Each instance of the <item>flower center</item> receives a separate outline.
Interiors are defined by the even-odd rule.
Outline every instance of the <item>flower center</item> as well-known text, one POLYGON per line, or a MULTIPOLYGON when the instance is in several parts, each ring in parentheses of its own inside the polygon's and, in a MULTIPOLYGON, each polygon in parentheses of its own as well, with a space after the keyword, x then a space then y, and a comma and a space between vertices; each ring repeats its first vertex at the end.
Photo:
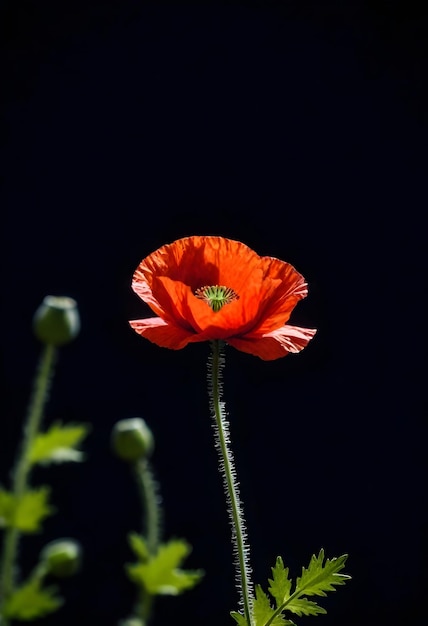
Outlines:
POLYGON ((225 304, 228 304, 235 300, 239 299, 239 295, 232 289, 225 286, 213 285, 215 286, 206 286, 196 289, 195 294, 196 297, 203 300, 211 307, 214 312, 218 312, 225 304))

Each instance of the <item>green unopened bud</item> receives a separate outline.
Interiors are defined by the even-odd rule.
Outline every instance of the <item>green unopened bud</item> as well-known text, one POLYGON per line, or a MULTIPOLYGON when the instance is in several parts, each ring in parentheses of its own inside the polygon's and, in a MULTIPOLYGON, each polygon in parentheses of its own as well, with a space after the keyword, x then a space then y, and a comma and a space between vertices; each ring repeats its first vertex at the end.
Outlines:
POLYGON ((72 539, 60 539, 50 542, 45 545, 40 554, 40 560, 45 565, 47 573, 58 578, 65 578, 73 576, 80 568, 82 551, 79 543, 72 539))
POLYGON ((119 622, 119 626, 145 626, 145 622, 144 622, 138 618, 129 618, 119 622))
POLYGON ((113 429, 111 440, 113 450, 118 457, 125 461, 134 462, 144 458, 150 457, 154 448, 154 439, 151 431, 144 420, 140 418, 131 418, 122 420, 116 423, 113 429))
POLYGON ((56 346, 61 346, 70 342, 78 335, 80 328, 80 318, 76 301, 69 297, 46 296, 34 315, 33 322, 33 326, 34 332, 37 338, 44 343, 56 346))

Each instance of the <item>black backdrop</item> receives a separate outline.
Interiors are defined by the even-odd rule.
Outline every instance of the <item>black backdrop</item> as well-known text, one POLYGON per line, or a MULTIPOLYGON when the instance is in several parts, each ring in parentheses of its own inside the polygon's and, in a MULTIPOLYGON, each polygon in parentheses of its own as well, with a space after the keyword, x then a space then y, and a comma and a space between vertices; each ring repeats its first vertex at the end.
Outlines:
MULTIPOLYGON (((237 607, 228 524, 213 442, 205 388, 207 345, 193 345, 180 352, 165 351, 141 339, 128 328, 127 320, 150 314, 130 289, 131 276, 140 259, 164 243, 191 234, 216 234, 239 239, 261 253, 292 262, 309 281, 309 297, 296 308, 292 322, 320 329, 304 353, 269 363, 228 349, 225 390, 252 551, 255 580, 265 582, 277 554, 282 554, 295 573, 323 545, 330 556, 348 552, 352 582, 327 599, 329 614, 317 618, 317 624, 365 625, 420 624, 427 586, 426 449, 422 388, 426 309, 422 297, 426 278, 425 245, 427 106, 427 12, 412 2, 296 2, 41 2, 1 2, 2 124, 2 406, 0 474, 5 483, 19 437, 39 348, 31 333, 31 316, 45 294, 66 294, 77 298, 83 320, 80 339, 62 351, 46 419, 83 420, 92 423, 86 464, 37 471, 35 483, 52 478, 57 515, 46 522, 46 537, 75 536, 86 547, 82 575, 63 586, 68 608, 46 620, 45 624, 116 624, 132 604, 133 590, 121 571, 127 558, 126 532, 139 527, 139 506, 129 473, 109 452, 109 434, 115 420, 140 415, 152 426, 157 444, 154 462, 165 503, 165 536, 185 536, 194 546, 187 566, 206 568, 205 580, 193 593, 160 601, 154 624, 216 625, 230 623, 228 611, 237 607)), ((22 563, 26 572, 45 539, 37 535, 22 542, 22 563)))

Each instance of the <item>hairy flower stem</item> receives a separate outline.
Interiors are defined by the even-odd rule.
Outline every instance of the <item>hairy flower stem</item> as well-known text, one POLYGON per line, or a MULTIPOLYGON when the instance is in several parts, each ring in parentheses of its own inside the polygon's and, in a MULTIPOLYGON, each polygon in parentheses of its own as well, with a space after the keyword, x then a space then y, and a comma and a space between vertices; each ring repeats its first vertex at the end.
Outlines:
MULTIPOLYGON (((139 490, 143 511, 143 534, 146 540, 149 553, 152 555, 156 554, 160 543, 161 535, 161 515, 160 498, 157 485, 153 475, 149 461, 147 459, 143 459, 134 463, 134 471, 139 490)), ((146 591, 141 591, 140 598, 135 610, 136 615, 141 619, 144 625, 148 624, 150 618, 154 597, 146 591)))
MULTIPOLYGON (((55 346, 48 344, 43 349, 34 383, 32 396, 30 400, 26 422, 24 427, 22 447, 13 472, 13 493, 15 502, 19 502, 27 490, 29 474, 31 469, 30 452, 35 438, 38 433, 43 416, 44 410, 48 397, 57 351, 55 346)), ((0 608, 4 609, 4 603, 14 590, 15 561, 20 539, 20 530, 12 525, 5 530, 0 572, 0 608)), ((3 618, 2 626, 7 626, 8 622, 3 618)))
POLYGON ((135 463, 134 468, 143 509, 143 532, 147 542, 147 546, 150 554, 155 554, 159 546, 161 533, 161 516, 160 497, 158 491, 158 487, 153 475, 149 461, 146 458, 135 463))
POLYGON ((223 477, 232 528, 232 540, 236 557, 236 562, 238 589, 240 593, 240 600, 243 607, 245 618, 249 626, 253 624, 251 609, 253 598, 252 585, 250 577, 249 552, 249 547, 246 541, 246 535, 245 526, 232 452, 230 448, 229 425, 225 416, 224 403, 221 399, 221 366, 225 363, 219 339, 211 342, 212 351, 208 366, 210 403, 215 426, 216 447, 220 457, 220 466, 223 477))

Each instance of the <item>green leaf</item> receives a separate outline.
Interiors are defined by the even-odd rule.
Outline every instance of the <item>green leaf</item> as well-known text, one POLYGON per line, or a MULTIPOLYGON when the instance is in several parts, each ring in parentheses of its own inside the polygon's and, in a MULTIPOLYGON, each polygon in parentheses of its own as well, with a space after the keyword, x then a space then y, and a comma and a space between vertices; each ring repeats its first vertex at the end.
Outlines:
POLYGON ((55 511, 48 503, 50 492, 50 488, 45 486, 25 492, 21 498, 17 499, 15 495, 4 490, 0 490, 0 526, 16 528, 24 533, 32 533, 40 531, 43 520, 55 511))
MULTIPOLYGON (((269 592, 275 600, 276 608, 271 607, 269 598, 263 591, 260 586, 256 586, 256 597, 253 603, 253 617, 255 626, 294 626, 293 622, 284 618, 282 612, 289 611, 299 616, 323 614, 327 612, 315 602, 303 597, 313 595, 326 596, 326 591, 334 591, 336 585, 343 585, 351 576, 339 573, 345 566, 347 555, 343 555, 338 558, 326 559, 324 564, 324 552, 322 548, 318 556, 313 555, 307 569, 303 567, 301 577, 297 579, 293 593, 292 591, 292 582, 289 578, 289 569, 285 568, 281 557, 277 557, 275 565, 272 569, 272 577, 269 581, 269 592)), ((232 615, 240 626, 249 626, 244 622, 240 623, 238 619, 243 618, 241 613, 232 615)))
POLYGON ((43 520, 54 512, 54 509, 49 505, 48 501, 50 493, 49 487, 44 486, 33 490, 27 491, 17 503, 14 518, 14 526, 23 532, 27 533, 31 533, 40 531, 43 520))
POLYGON ((269 619, 273 615, 274 611, 266 594, 262 589, 260 585, 256 585, 256 596, 253 601, 252 611, 255 624, 255 626, 263 626, 269 619))
MULTIPOLYGON (((260 585, 256 585, 256 596, 253 601, 252 609, 252 613, 254 620, 254 626, 264 626, 273 617, 275 610, 271 605, 268 596, 262 589, 260 585)), ((283 626, 286 624, 290 624, 290 622, 286 621, 283 615, 279 614, 273 618, 273 620, 269 623, 273 626, 283 626)))
MULTIPOLYGON (((298 587, 291 598, 291 590, 292 582, 289 578, 289 568, 284 568, 282 557, 277 557, 276 564, 272 570, 273 578, 269 580, 269 591, 276 601, 277 608, 286 604, 285 608, 299 616, 304 615, 314 615, 326 613, 325 609, 310 601, 305 598, 300 598, 300 591, 298 587)), ((301 592, 307 594, 306 590, 301 592)))
POLYGON ((87 435, 89 431, 89 426, 85 424, 63 425, 59 423, 55 423, 44 433, 40 433, 36 437, 29 453, 29 459, 32 464, 40 463, 45 464, 71 461, 78 462, 83 460, 84 456, 82 452, 76 449, 87 435))
POLYGON ((276 601, 276 607, 282 605, 284 601, 290 597, 292 582, 289 578, 289 568, 284 568, 283 559, 279 556, 276 560, 276 564, 272 569, 273 578, 268 580, 270 584, 269 591, 276 601))
POLYGON ((239 626, 250 626, 247 621, 245 617, 242 613, 234 611, 230 613, 231 617, 235 620, 238 625, 239 626))
POLYGON ((129 565, 127 567, 128 576, 134 582, 145 589, 152 595, 177 595, 184 591, 193 587, 202 578, 202 573, 200 570, 194 571, 184 570, 180 569, 180 565, 190 552, 191 548, 184 540, 172 540, 166 544, 162 544, 155 555, 150 555, 148 561, 129 565))
POLYGON ((299 616, 306 615, 311 615, 324 614, 328 612, 324 608, 319 606, 316 602, 311 601, 304 597, 302 598, 295 598, 291 599, 289 603, 287 603, 286 609, 290 611, 299 616))
POLYGON ((14 500, 14 495, 2 488, 0 488, 0 527, 6 527, 11 525, 10 523, 13 518, 15 505, 14 500))
POLYGON ((6 618, 27 621, 42 617, 57 610, 63 604, 63 600, 56 594, 56 589, 52 587, 41 589, 42 581, 40 578, 32 578, 14 591, 5 603, 4 613, 6 618))
POLYGON ((129 543, 131 548, 140 562, 145 562, 150 559, 150 554, 148 549, 147 544, 144 538, 136 533, 130 533, 128 537, 129 543))
POLYGON ((344 585, 346 581, 351 578, 348 575, 339 573, 344 567, 348 555, 346 554, 340 557, 326 560, 324 565, 324 550, 321 549, 318 556, 313 555, 309 564, 308 568, 302 567, 302 575, 296 580, 296 591, 301 595, 309 595, 326 596, 326 591, 335 591, 335 586, 344 585))

